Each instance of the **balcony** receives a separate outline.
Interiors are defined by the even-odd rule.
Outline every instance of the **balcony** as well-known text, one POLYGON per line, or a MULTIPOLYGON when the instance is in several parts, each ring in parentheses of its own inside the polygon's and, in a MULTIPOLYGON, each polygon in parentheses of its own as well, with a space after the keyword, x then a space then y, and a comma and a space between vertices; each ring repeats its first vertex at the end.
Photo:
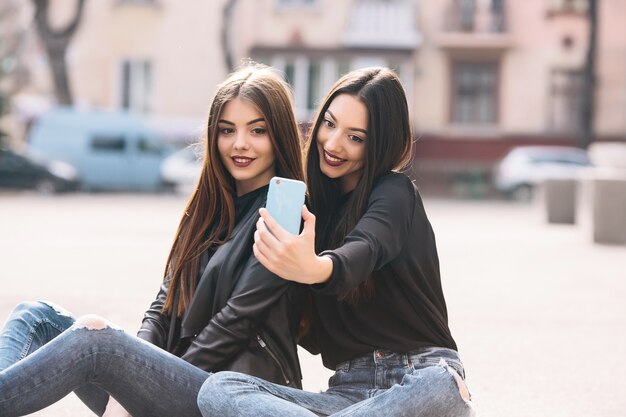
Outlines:
POLYGON ((402 50, 415 50, 421 43, 422 37, 416 27, 416 7, 414 1, 406 0, 355 0, 350 11, 350 20, 342 40, 343 46, 353 48, 374 49, 378 48, 402 50))
POLYGON ((450 0, 444 10, 444 14, 442 31, 437 37, 437 42, 442 48, 457 49, 482 49, 496 51, 506 49, 512 46, 512 39, 507 27, 505 0, 450 0))

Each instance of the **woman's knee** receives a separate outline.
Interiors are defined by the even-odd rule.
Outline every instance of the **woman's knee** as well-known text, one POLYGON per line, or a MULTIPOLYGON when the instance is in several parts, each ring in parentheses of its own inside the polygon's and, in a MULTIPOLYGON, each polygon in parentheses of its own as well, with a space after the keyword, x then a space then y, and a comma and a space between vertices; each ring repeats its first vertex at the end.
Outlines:
POLYGON ((239 382, 240 378, 239 379, 240 374, 236 372, 226 371, 220 371, 222 372, 212 373, 205 381, 200 390, 199 396, 204 398, 212 396, 215 394, 221 394, 228 391, 228 387, 235 383, 239 382))
POLYGON ((425 408, 429 410, 436 410, 437 415, 469 416, 473 415, 473 408, 470 394, 465 382, 460 376, 457 371, 446 363, 442 363, 437 366, 433 366, 416 371, 414 374, 407 375, 402 385, 412 391, 408 397, 414 402, 414 406, 418 409, 425 408))
POLYGON ((95 330, 103 330, 110 327, 113 327, 108 321, 101 317, 97 315, 93 314, 89 314, 80 317, 76 320, 73 326, 74 330, 78 329, 95 330))
POLYGON ((70 340, 76 349, 102 353, 123 350, 128 341, 128 337, 122 329, 118 328, 103 318, 97 315, 91 314, 79 317, 68 330, 70 340))
POLYGON ((204 382, 199 391, 197 399, 197 406, 204 417, 214 415, 215 411, 221 409, 224 405, 223 399, 226 394, 224 387, 220 381, 223 375, 222 374, 228 372, 222 372, 210 375, 208 379, 204 382))
POLYGON ((40 321, 44 319, 47 319, 51 321, 56 321, 55 319, 60 317, 72 319, 72 315, 68 311, 53 303, 46 301, 38 300, 36 301, 28 301, 22 302, 16 306, 11 314, 11 317, 18 317, 32 321, 40 321))
POLYGON ((88 314, 80 317, 75 321, 70 329, 74 331, 81 330, 85 330, 89 333, 100 333, 103 331, 107 331, 106 333, 117 334, 124 334, 124 330, 120 328, 102 317, 94 314, 88 314), (109 330, 113 330, 113 332, 107 332, 109 330))
POLYGON ((217 373, 211 374, 207 380, 205 381, 200 389, 197 400, 198 406, 203 416, 213 416, 217 411, 224 410, 230 409, 229 401, 233 399, 233 396, 254 386, 249 379, 252 378, 247 375, 229 371, 223 371, 217 373))

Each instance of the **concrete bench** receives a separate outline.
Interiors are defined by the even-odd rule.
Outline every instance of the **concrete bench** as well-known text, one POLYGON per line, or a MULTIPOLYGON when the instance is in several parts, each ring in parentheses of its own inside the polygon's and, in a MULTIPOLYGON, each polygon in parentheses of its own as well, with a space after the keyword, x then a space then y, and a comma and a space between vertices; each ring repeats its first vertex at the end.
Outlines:
POLYGON ((626 143, 595 143, 589 149, 591 159, 596 167, 588 176, 591 183, 593 228, 593 240, 597 243, 617 244, 626 245, 626 143))

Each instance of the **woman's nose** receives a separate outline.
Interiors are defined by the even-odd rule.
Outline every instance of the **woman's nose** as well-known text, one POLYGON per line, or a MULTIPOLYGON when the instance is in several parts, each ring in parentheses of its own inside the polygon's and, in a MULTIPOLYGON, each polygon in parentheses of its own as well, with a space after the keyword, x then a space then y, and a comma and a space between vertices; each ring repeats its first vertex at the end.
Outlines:
POLYGON ((237 133, 236 136, 235 141, 233 145, 234 149, 241 150, 245 150, 249 148, 249 142, 248 142, 246 134, 242 132, 243 133, 237 133))
POLYGON ((325 148, 330 152, 337 150, 340 146, 340 140, 341 136, 340 132, 336 129, 328 134, 324 148, 325 148))

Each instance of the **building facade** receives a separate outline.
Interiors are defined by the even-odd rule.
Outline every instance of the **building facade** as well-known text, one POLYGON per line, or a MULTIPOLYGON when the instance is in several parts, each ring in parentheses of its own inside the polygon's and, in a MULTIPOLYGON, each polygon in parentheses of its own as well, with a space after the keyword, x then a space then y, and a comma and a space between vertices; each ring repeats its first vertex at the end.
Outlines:
MULTIPOLYGON (((472 169, 485 171, 513 145, 523 143, 575 143, 581 124, 582 71, 588 42, 587 0, 440 0, 220 0, 196 2, 167 0, 101 0, 88 2, 82 22, 67 57, 77 104, 108 108, 125 108, 145 114, 160 123, 164 130, 174 124, 173 132, 202 122, 216 84, 228 74, 225 57, 227 52, 235 63, 247 57, 272 65, 282 72, 294 89, 298 118, 308 122, 327 89, 342 74, 354 68, 375 65, 392 66, 399 74, 406 89, 417 141, 416 155, 423 170, 447 173, 472 169)), ((626 3, 621 0, 601 0, 599 14, 595 131, 600 140, 626 140, 626 3)), ((52 91, 43 74, 45 58, 33 59, 36 84, 29 91, 46 94, 52 91)))

